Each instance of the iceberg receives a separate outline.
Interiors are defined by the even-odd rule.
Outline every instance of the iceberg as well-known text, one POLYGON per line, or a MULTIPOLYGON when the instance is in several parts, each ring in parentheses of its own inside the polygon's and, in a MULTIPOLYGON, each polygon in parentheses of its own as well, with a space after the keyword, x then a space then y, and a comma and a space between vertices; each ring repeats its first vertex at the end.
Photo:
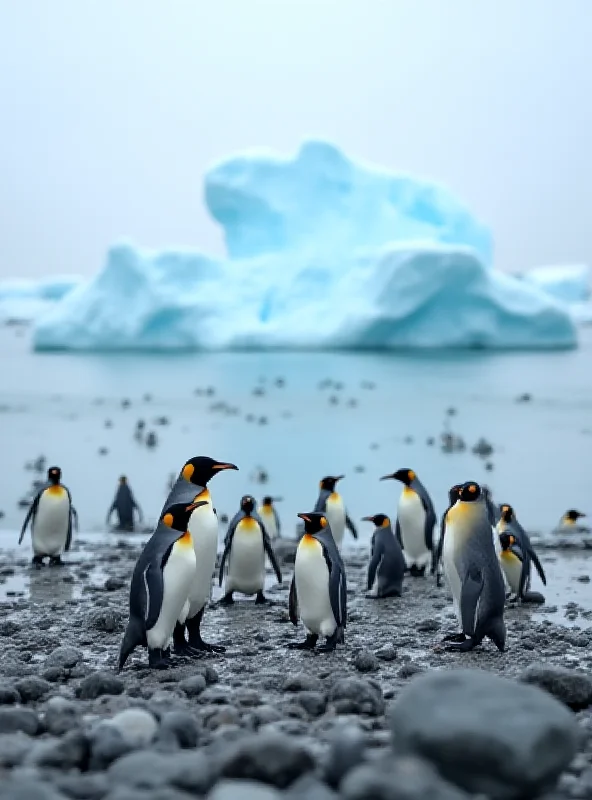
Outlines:
POLYGON ((443 187, 354 162, 331 143, 308 141, 291 160, 260 151, 251 151, 215 164, 205 175, 205 199, 212 216, 223 226, 228 252, 227 258, 214 258, 192 250, 149 252, 125 242, 111 247, 99 273, 67 294, 36 321, 33 340, 36 350, 134 350, 157 351, 239 349, 555 348, 572 347, 577 343, 576 327, 565 307, 537 286, 492 269, 492 240, 489 231, 443 187))
POLYGON ((16 280, 0 281, 0 322, 31 322, 82 282, 82 277, 70 275, 58 275, 47 279, 35 280, 16 280))
POLYGON ((588 265, 570 265, 543 266, 530 269, 522 274, 523 279, 541 288, 546 292, 561 301, 569 304, 584 303, 591 297, 592 271, 588 265))

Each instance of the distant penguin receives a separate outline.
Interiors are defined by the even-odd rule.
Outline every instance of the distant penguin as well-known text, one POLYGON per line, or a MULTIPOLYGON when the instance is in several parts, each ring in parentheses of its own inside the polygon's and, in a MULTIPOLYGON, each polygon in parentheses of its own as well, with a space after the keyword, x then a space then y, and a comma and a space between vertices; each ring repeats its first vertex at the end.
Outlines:
POLYGON ((346 526, 350 531, 355 540, 358 538, 356 527, 347 513, 342 497, 336 490, 336 484, 346 476, 341 475, 339 476, 328 476, 323 478, 320 482, 320 493, 314 508, 314 512, 320 512, 325 513, 335 542, 339 551, 341 551, 346 526))
POLYGON ((368 570, 367 583, 368 597, 376 598, 397 597, 401 596, 406 563, 400 544, 394 534, 389 517, 383 514, 379 514, 372 516, 364 517, 363 521, 372 522, 375 526, 371 542, 371 557, 368 570))
POLYGON ((451 508, 453 507, 459 498, 462 485, 456 484, 449 489, 449 504, 441 518, 439 539, 437 546, 433 550, 432 568, 431 572, 436 575, 436 583, 439 588, 442 582, 442 559, 444 540, 446 525, 446 517, 451 508))
POLYGON ((545 597, 538 592, 529 592, 530 582, 530 569, 529 558, 520 545, 518 538, 511 533, 505 532, 499 535, 501 550, 499 558, 508 585, 512 594, 524 602, 537 603, 545 603, 545 597))
POLYGON ((482 485, 482 489, 490 520, 491 525, 495 528, 501 516, 501 511, 500 506, 493 501, 491 490, 488 486, 482 485))
POLYGON ((457 502, 447 513, 443 550, 444 573, 453 596, 454 609, 463 632, 444 637, 444 641, 452 642, 448 648, 467 652, 479 645, 486 635, 502 652, 505 647, 506 630, 503 618, 505 601, 504 581, 492 538, 488 510, 479 485, 472 481, 462 485, 457 502))
POLYGON ((562 516, 554 532, 562 533, 581 532, 588 532, 590 529, 587 525, 579 523, 579 520, 588 516, 584 513, 574 509, 570 509, 562 516))
POLYGON ((129 485, 126 476, 122 475, 119 479, 119 484, 112 504, 108 512, 105 524, 109 525, 110 519, 113 512, 117 511, 118 522, 116 530, 127 531, 134 531, 134 509, 138 514, 138 520, 141 524, 143 515, 141 509, 137 503, 129 485))
POLYGON ((255 511, 255 500, 251 495, 245 495, 241 500, 240 510, 231 521, 225 539, 225 545, 219 569, 219 586, 223 581, 225 564, 228 560, 228 568, 225 581, 224 597, 219 601, 223 605, 233 604, 233 592, 237 591, 247 595, 256 594, 256 603, 261 604, 267 602, 263 591, 265 583, 265 556, 267 555, 274 570, 279 584, 283 579, 268 534, 261 518, 255 511))
POLYGON ((191 535, 188 531, 189 520, 193 512, 207 503, 203 501, 189 504, 181 503, 170 506, 162 516, 152 536, 145 546, 135 566, 131 583, 129 604, 130 614, 128 625, 122 642, 118 666, 120 672, 135 648, 142 645, 148 648, 149 667, 162 670, 170 665, 170 643, 177 620, 186 617, 189 609, 188 595, 195 575, 196 559, 191 535))
POLYGON ((189 609, 186 619, 178 621, 173 634, 174 654, 199 658, 204 651, 219 653, 226 651, 224 647, 204 642, 201 636, 200 628, 206 604, 210 598, 218 544, 218 521, 207 486, 210 480, 216 475, 225 470, 239 470, 234 464, 216 461, 210 457, 200 456, 191 459, 184 465, 168 497, 161 514, 170 506, 179 503, 189 504, 194 502, 205 501, 206 505, 199 506, 192 513, 189 522, 188 529, 191 534, 197 563, 193 582, 189 594, 189 609), (188 636, 186 640, 185 633, 186 629, 188 636))
POLYGON ((277 538, 281 538, 281 526, 279 516, 274 505, 275 502, 279 502, 282 498, 274 498, 270 496, 265 496, 257 511, 263 522, 270 539, 272 542, 277 538))
POLYGON ((433 532, 436 521, 436 516, 431 499, 427 491, 413 470, 405 468, 393 473, 382 477, 381 480, 394 479, 403 483, 404 487, 400 497, 398 506, 395 533, 401 544, 410 574, 414 577, 424 576, 426 566, 433 562, 433 532))
POLYGON ((517 519, 513 508, 507 504, 501 504, 501 516, 496 526, 500 547, 499 557, 505 577, 511 590, 515 594, 524 602, 544 603, 544 598, 542 594, 530 591, 531 573, 531 562, 535 567, 544 586, 546 583, 546 575, 528 535, 517 519), (519 583, 520 591, 516 592, 514 586, 510 580, 508 567, 516 565, 512 556, 517 557, 516 549, 512 550, 512 543, 507 547, 504 556, 504 541, 509 541, 501 538, 503 534, 510 534, 516 540, 514 544, 521 552, 521 578, 519 583))
POLYGON ((61 469, 55 466, 49 468, 47 474, 47 482, 41 486, 34 498, 23 523, 18 544, 22 543, 29 521, 31 521, 31 537, 34 556, 31 562, 39 568, 43 563, 45 557, 49 557, 50 566, 62 565, 61 554, 70 550, 73 523, 78 530, 78 515, 72 504, 72 499, 69 490, 61 482, 61 469))
POLYGON ((343 643, 347 617, 347 591, 345 567, 331 531, 327 516, 323 513, 315 511, 297 514, 305 522, 305 532, 298 544, 289 596, 289 616, 292 623, 297 626, 300 616, 308 632, 304 642, 287 644, 289 648, 311 650, 315 648, 320 634, 327 637, 325 644, 319 647, 317 651, 332 652, 338 643, 343 643))

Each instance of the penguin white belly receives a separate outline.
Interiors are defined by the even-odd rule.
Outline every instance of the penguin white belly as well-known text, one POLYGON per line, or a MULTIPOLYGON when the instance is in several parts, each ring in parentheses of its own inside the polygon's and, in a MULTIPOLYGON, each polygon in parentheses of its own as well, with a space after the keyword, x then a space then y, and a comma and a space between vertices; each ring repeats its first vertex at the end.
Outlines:
POLYGON ((455 562, 455 557, 458 544, 455 540, 454 526, 447 522, 445 533, 442 554, 442 561, 444 574, 453 598, 453 606, 457 619, 462 627, 462 620, 460 612, 460 600, 462 584, 455 562))
POLYGON ((345 531, 345 525, 346 515, 344 503, 340 495, 334 492, 327 500, 325 512, 338 550, 341 550, 345 531))
POLYGON ((403 546, 403 550, 407 565, 415 564, 420 567, 429 563, 430 553, 425 544, 425 527, 426 513, 420 498, 414 491, 405 488, 401 494, 398 506, 398 518, 403 546))
POLYGON ((174 627, 177 621, 186 618, 188 607, 188 595, 194 579, 196 567, 196 558, 191 537, 186 534, 173 545, 173 547, 163 571, 163 595, 161 609, 155 625, 146 634, 149 649, 166 649, 171 639, 174 627))
POLYGON ((329 591, 329 570, 322 551, 322 545, 313 537, 305 535, 298 546, 295 562, 295 577, 297 597, 301 618, 306 628, 312 633, 329 637, 333 634, 337 626, 331 605, 329 591))
POLYGON ((522 562, 513 553, 501 552, 500 561, 503 573, 509 587, 514 594, 518 595, 520 586, 520 581, 522 569, 522 562))
MULTIPOLYGON (((193 617, 205 606, 211 596, 212 580, 215 567, 218 543, 218 519, 213 510, 211 502, 198 508, 191 515, 188 527, 192 537, 196 561, 193 581, 189 593, 189 612, 186 616, 193 617)), ((202 492, 200 499, 209 499, 209 495, 205 498, 202 492)))
POLYGON ((267 533, 272 541, 276 539, 278 535, 276 520, 273 511, 267 511, 265 507, 261 507, 258 512, 264 524, 267 533))
POLYGON ((265 554, 261 529, 258 523, 253 518, 244 518, 238 524, 235 530, 229 555, 228 568, 225 584, 225 592, 236 591, 249 595, 263 590, 265 579, 265 554))
POLYGON ((377 597, 378 595, 379 575, 383 561, 382 557, 377 566, 375 576, 372 587, 368 593, 369 597, 377 597))
POLYGON ((67 491, 62 487, 57 486, 46 489, 40 497, 34 521, 32 525, 31 535, 34 555, 58 556, 63 552, 66 542, 70 517, 70 502, 67 491))

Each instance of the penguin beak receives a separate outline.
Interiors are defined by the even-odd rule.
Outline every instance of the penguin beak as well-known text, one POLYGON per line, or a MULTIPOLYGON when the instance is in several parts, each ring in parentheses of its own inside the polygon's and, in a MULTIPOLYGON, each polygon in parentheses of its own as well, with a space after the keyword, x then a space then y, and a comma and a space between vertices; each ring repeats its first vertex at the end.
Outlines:
POLYGON ((186 511, 192 511, 202 506, 207 505, 207 501, 200 501, 192 503, 186 507, 186 511))
POLYGON ((362 518, 361 517, 361 521, 367 521, 372 522, 374 521, 374 517, 372 516, 366 516, 362 518))
POLYGON ((271 499, 274 501, 272 502, 282 502, 283 500, 283 498, 281 497, 275 497, 271 499))
POLYGON ((395 474, 389 474, 380 478, 380 480, 395 479, 395 474))
POLYGON ((307 514, 303 513, 298 513, 297 515, 298 517, 306 522, 311 522, 310 518, 307 514))
POLYGON ((335 482, 337 482, 345 478, 347 476, 343 475, 339 475, 334 478, 335 482))
POLYGON ((229 463, 223 463, 221 464, 216 464, 212 466, 213 471, 214 470, 234 470, 238 471, 238 467, 236 465, 229 463))

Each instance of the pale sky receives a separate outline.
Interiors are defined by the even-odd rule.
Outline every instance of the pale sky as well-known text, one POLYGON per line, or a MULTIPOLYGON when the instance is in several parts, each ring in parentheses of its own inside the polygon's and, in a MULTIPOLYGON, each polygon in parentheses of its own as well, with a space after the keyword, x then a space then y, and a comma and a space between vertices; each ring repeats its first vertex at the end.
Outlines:
POLYGON ((495 233, 497 267, 514 270, 545 263, 592 261, 592 0, 0 0, 0 277, 41 276, 59 272, 91 274, 100 267, 109 244, 125 238, 149 248, 190 247, 221 254, 223 242, 202 201, 203 172, 211 161, 246 147, 264 145, 289 153, 306 137, 331 139, 353 156, 446 183, 495 233))

